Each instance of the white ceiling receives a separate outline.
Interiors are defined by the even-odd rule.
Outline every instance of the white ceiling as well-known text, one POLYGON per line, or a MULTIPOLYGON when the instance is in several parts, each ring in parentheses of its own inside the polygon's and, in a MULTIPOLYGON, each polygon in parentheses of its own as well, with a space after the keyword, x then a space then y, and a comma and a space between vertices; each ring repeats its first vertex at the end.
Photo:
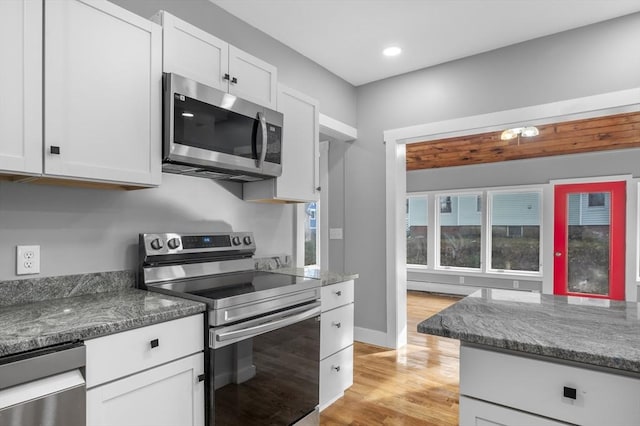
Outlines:
POLYGON ((508 45, 640 11, 640 0, 210 0, 227 11, 285 44, 356 86, 388 77, 491 50, 508 45), (382 57, 382 48, 397 44, 404 50, 401 56, 392 58, 382 57))

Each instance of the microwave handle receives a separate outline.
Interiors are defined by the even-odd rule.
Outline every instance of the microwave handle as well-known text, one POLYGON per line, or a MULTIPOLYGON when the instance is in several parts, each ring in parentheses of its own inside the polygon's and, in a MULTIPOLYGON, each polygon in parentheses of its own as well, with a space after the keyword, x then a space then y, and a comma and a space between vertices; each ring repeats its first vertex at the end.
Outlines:
POLYGON ((262 132, 262 148, 259 159, 257 165, 258 168, 262 168, 266 157, 267 145, 267 125, 265 116, 263 112, 258 112, 257 116, 260 123, 261 128, 262 132))

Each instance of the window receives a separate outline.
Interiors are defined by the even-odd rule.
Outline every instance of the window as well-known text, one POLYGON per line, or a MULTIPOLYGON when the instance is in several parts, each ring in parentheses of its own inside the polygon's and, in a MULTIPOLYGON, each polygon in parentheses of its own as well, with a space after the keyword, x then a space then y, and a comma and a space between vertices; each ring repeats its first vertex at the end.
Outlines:
POLYGON ((450 196, 443 196, 445 197, 440 197, 440 213, 452 213, 451 198, 450 196))
POLYGON ((406 218, 407 264, 420 265, 427 265, 428 205, 427 195, 419 197, 411 197, 407 198, 406 207, 406 218))
POLYGON ((439 265, 443 267, 470 268, 480 268, 481 264, 482 215, 477 212, 479 194, 463 194, 459 195, 441 195, 437 197, 440 208, 438 217, 439 235, 439 265), (443 206, 448 207, 443 210, 443 206))
POLYGON ((318 229, 319 222, 317 218, 318 203, 313 202, 311 203, 306 203, 304 207, 305 211, 304 234, 305 238, 304 255, 305 260, 304 265, 306 266, 319 264, 318 260, 319 252, 318 248, 319 248, 318 240, 319 236, 318 229))
POLYGON ((605 199, 608 194, 609 193, 588 193, 588 207, 605 207, 605 199))
POLYGON ((541 193, 537 191, 530 191, 526 192, 489 192, 491 241, 490 246, 490 269, 501 271, 517 271, 538 272, 540 268, 540 211, 541 193))

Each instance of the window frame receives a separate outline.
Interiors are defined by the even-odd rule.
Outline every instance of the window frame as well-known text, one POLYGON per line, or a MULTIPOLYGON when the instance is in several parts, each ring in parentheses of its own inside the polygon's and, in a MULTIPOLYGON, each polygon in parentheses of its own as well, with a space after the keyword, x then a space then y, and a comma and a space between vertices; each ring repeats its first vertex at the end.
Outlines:
MULTIPOLYGON (((428 217, 427 265, 411 264, 405 264, 408 272, 427 273, 458 276, 462 275, 489 278, 517 280, 521 278, 538 280, 544 278, 543 251, 545 239, 544 228, 545 188, 548 184, 536 184, 534 185, 521 185, 467 189, 406 192, 405 197, 405 203, 408 198, 419 197, 427 197, 428 217), (491 259, 487 255, 491 247, 488 243, 490 239, 490 219, 488 205, 488 192, 540 192, 539 210, 541 231, 540 232, 539 271, 499 270, 491 270, 491 259), (440 230, 439 217, 440 205, 438 197, 442 195, 456 195, 481 194, 483 199, 482 206, 482 211, 477 213, 482 215, 481 226, 481 268, 468 268, 462 267, 440 266, 440 230)), ((640 282, 640 257, 637 268, 638 281, 640 282)), ((638 186, 638 197, 640 206, 640 180, 638 186)), ((450 213, 442 213, 447 216, 450 213)))
POLYGON ((543 186, 530 186, 514 187, 495 189, 488 189, 485 191, 486 219, 486 241, 485 245, 486 259, 486 264, 485 273, 514 276, 532 277, 539 278, 543 276, 543 231, 543 207, 544 201, 543 186), (492 268, 492 226, 493 194, 517 194, 519 193, 538 193, 539 198, 538 207, 539 226, 540 228, 539 234, 538 271, 496 269, 492 268))
MULTIPOLYGON (((434 203, 438 208, 434 210, 434 250, 435 260, 433 270, 437 272, 446 271, 472 273, 480 273, 485 272, 483 266, 484 265, 485 249, 483 241, 485 224, 485 220, 481 217, 480 226, 480 264, 478 268, 464 267, 444 265, 441 264, 441 225, 440 214, 453 215, 453 205, 450 213, 441 213, 440 208, 440 197, 443 196, 451 197, 455 196, 457 197, 466 195, 477 196, 483 196, 484 191, 480 189, 453 190, 433 192, 435 202, 434 203)), ((474 208, 474 213, 484 214, 481 212, 477 212, 474 208)))
MULTIPOLYGON (((407 269, 425 270, 429 269, 432 264, 430 260, 432 256, 431 255, 432 246, 431 241, 432 228, 431 225, 432 220, 430 212, 430 206, 432 201, 430 193, 423 192, 410 193, 412 194, 407 193, 405 198, 406 206, 406 214, 408 217, 408 206, 410 198, 422 198, 426 199, 427 204, 426 208, 427 220, 427 264, 420 264, 406 263, 407 269)), ((405 256, 405 263, 406 261, 406 254, 405 256)), ((406 221, 406 215, 405 218, 406 221)))

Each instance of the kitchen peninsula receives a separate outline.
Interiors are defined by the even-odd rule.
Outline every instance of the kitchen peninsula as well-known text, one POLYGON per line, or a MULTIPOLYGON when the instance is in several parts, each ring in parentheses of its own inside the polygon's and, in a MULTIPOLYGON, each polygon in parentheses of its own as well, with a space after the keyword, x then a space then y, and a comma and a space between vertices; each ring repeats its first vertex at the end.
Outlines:
POLYGON ((417 325, 419 332, 461 340, 460 359, 460 425, 477 424, 480 420, 503 424, 558 425, 569 423, 589 425, 627 425, 640 423, 640 304, 634 303, 576 297, 565 297, 508 290, 482 289, 417 325))

